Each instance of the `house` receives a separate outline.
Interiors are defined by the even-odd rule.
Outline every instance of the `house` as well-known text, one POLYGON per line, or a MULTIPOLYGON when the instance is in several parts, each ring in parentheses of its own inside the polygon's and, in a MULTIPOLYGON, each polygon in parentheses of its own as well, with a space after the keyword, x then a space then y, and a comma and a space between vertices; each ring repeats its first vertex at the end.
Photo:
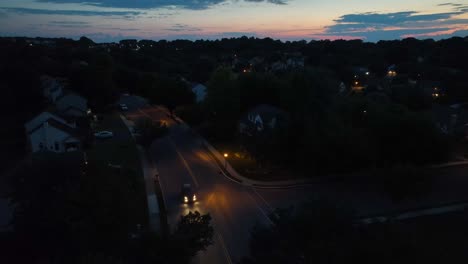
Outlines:
POLYGON ((59 153, 68 152, 78 150, 81 148, 81 143, 83 138, 78 131, 74 123, 69 123, 65 120, 49 112, 43 112, 25 124, 26 132, 30 146, 32 152, 47 151, 51 151, 59 153))
POLYGON ((449 134, 463 137, 464 139, 468 139, 468 103, 460 103, 454 104, 448 106, 444 105, 434 104, 432 108, 432 117, 437 127, 445 134, 449 134))
POLYGON ((44 97, 50 102, 55 102, 57 99, 63 95, 63 86, 58 79, 53 78, 49 76, 41 76, 41 80, 43 92, 44 97))
POLYGON ((433 99, 437 99, 443 97, 445 94, 445 90, 442 85, 440 81, 436 81, 424 80, 418 83, 422 89, 423 92, 425 96, 429 96, 433 98, 433 99))
POLYGON ((288 58, 286 63, 288 68, 293 69, 297 69, 304 68, 305 64, 305 58, 303 57, 290 57, 292 58, 288 58))
POLYGON ((397 72, 396 70, 397 68, 395 64, 390 65, 387 69, 387 76, 388 78, 392 78, 397 76, 397 72))
POLYGON ((355 78, 365 77, 370 75, 370 71, 369 68, 361 66, 357 66, 359 67, 353 67, 352 70, 354 77, 355 78))
POLYGON ((288 67, 286 63, 284 63, 281 61, 277 61, 273 63, 270 68, 272 72, 278 72, 285 71, 287 68, 288 67))
POLYGON ((198 103, 200 103, 204 101, 206 96, 207 91, 207 87, 205 85, 198 83, 196 83, 192 85, 192 91, 195 95, 195 101, 198 103))
POLYGON ((87 100, 83 97, 74 93, 69 93, 59 98, 58 98, 55 104, 57 108, 57 109, 60 113, 62 115, 70 117, 83 117, 87 115, 89 110, 87 104, 87 100))
POLYGON ((272 131, 280 126, 284 125, 287 121, 288 117, 286 113, 280 109, 269 105, 263 104, 255 107, 248 111, 244 117, 240 120, 239 125, 239 132, 248 136, 252 136, 267 133, 272 131))

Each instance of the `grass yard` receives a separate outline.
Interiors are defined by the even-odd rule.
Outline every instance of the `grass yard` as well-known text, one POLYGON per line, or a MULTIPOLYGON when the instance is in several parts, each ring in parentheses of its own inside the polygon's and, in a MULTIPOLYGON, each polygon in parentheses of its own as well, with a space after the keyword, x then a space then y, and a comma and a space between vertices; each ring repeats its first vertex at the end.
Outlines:
POLYGON ((141 176, 141 165, 137 148, 135 143, 130 133, 118 114, 114 112, 114 114, 105 115, 102 121, 95 125, 95 131, 102 131, 104 130, 114 132, 114 137, 109 139, 99 140, 101 139, 96 139, 96 144, 88 152, 89 159, 97 160, 126 168, 136 169, 141 176))
POLYGON ((119 200, 125 200, 134 201, 135 204, 131 205, 128 213, 130 217, 134 218, 136 223, 140 223, 144 226, 148 226, 148 218, 146 194, 140 156, 136 144, 127 128, 121 119, 118 113, 104 115, 103 120, 93 125, 95 131, 101 131, 106 130, 114 133, 114 137, 102 140, 96 139, 95 143, 87 152, 89 162, 96 162, 107 171, 112 174, 116 174, 115 177, 111 178, 112 182, 107 184, 114 185, 124 186, 130 191, 122 193, 133 197, 119 197, 119 200), (127 173, 116 173, 119 169, 127 173), (132 217, 130 214, 134 214, 132 217))
POLYGON ((261 167, 259 164, 251 154, 241 148, 239 144, 235 143, 216 142, 212 142, 215 148, 222 154, 227 153, 228 155, 228 161, 231 166, 240 174, 245 177, 255 180, 266 181, 272 181, 289 180, 299 178, 299 176, 284 168, 281 168, 272 164, 265 164, 261 167))

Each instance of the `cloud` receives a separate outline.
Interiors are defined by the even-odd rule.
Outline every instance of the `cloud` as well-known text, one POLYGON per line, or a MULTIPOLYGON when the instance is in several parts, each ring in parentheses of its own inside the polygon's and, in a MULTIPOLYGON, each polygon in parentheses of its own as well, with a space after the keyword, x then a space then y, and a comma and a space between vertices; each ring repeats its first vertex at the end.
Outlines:
POLYGON ((65 28, 81 28, 89 25, 90 23, 82 21, 50 21, 49 23, 48 21, 48 26, 62 27, 65 28))
POLYGON ((37 2, 58 3, 68 3, 88 5, 102 7, 124 8, 145 9, 157 8, 166 7, 180 7, 190 9, 205 9, 213 5, 221 3, 227 0, 94 0, 90 1, 76 0, 36 0, 37 2))
POLYGON ((24 8, 20 8, 0 7, 0 9, 9 13, 25 14, 48 15, 56 15, 79 16, 117 16, 132 17, 137 16, 143 14, 143 12, 137 11, 96 11, 74 10, 70 10, 40 9, 24 8))
POLYGON ((62 25, 88 25, 89 23, 90 22, 78 21, 50 21, 49 24, 62 25))
POLYGON ((444 12, 429 14, 421 14, 416 11, 406 11, 390 13, 379 13, 373 12, 353 14, 346 14, 334 20, 334 24, 326 27, 322 36, 328 36, 332 37, 341 36, 349 37, 364 38, 368 41, 377 41, 383 39, 396 39, 410 36, 419 37, 431 37, 452 34, 466 28, 468 19, 454 18, 458 15, 467 13, 468 11, 464 10, 462 5, 446 3, 442 6, 450 6, 454 7, 452 12, 444 12))
POLYGON ((455 3, 451 3, 447 2, 449 3, 444 3, 437 5, 440 6, 451 6, 455 7, 462 6, 462 4, 455 3))
MULTIPOLYGON (((62 4, 69 3, 86 5, 91 6, 104 7, 121 8, 144 9, 150 9, 168 7, 175 7, 195 10, 199 10, 206 9, 212 6, 223 3, 227 2, 229 0, 35 0, 36 2, 57 3, 62 4)), ((288 0, 243 0, 246 2, 264 2, 273 4, 282 5, 286 4, 288 0)))
POLYGON ((265 2, 273 4, 282 5, 283 5, 287 4, 287 0, 244 0, 247 2, 265 2))
POLYGON ((200 28, 192 27, 188 25, 184 24, 176 24, 169 28, 164 29, 168 31, 179 32, 186 32, 201 31, 201 29, 200 28))
POLYGON ((459 11, 455 12, 442 13, 419 15, 416 14, 419 12, 413 11, 405 11, 407 12, 385 13, 381 14, 377 13, 372 13, 350 14, 344 15, 334 21, 339 24, 342 23, 356 23, 367 24, 390 25, 398 25, 402 23, 408 22, 431 21, 452 18, 450 17, 463 13, 459 11))

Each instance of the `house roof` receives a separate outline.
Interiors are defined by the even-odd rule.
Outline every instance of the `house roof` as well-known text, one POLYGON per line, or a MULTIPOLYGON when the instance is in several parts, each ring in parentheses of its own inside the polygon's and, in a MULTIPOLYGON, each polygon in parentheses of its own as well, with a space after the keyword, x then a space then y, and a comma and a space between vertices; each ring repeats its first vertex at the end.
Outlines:
POLYGON ((76 128, 74 128, 68 125, 56 120, 52 118, 46 120, 42 123, 32 130, 27 133, 31 134, 33 133, 42 127, 46 123, 50 126, 62 131, 68 134, 70 137, 67 138, 67 140, 71 138, 79 139, 83 138, 83 134, 76 128))
POLYGON ((45 111, 38 115, 37 116, 26 123, 25 124, 26 131, 29 133, 34 130, 45 122, 51 119, 61 122, 65 124, 67 123, 64 119, 60 117, 49 112, 45 111))
POLYGON ((77 94, 73 93, 68 93, 57 99, 57 100, 56 104, 58 109, 61 111, 67 110, 69 107, 73 107, 82 111, 86 112, 87 110, 87 99, 77 94))
POLYGON ((267 122, 271 120, 276 117, 283 118, 287 118, 287 113, 284 111, 276 107, 269 105, 266 104, 256 105, 258 106, 251 108, 248 112, 248 114, 258 114, 263 120, 263 121, 267 122))
POLYGON ((448 106, 435 104, 432 109, 432 115, 435 122, 440 125, 452 125, 456 127, 464 126, 464 125, 468 124, 468 111, 465 104, 459 104, 448 106), (453 119, 455 114, 457 119, 453 119), (452 124, 452 122, 456 122, 454 123, 452 124))
POLYGON ((49 125, 58 129, 71 135, 75 137, 80 137, 78 130, 67 125, 57 121, 53 119, 52 119, 48 121, 48 123, 49 125))

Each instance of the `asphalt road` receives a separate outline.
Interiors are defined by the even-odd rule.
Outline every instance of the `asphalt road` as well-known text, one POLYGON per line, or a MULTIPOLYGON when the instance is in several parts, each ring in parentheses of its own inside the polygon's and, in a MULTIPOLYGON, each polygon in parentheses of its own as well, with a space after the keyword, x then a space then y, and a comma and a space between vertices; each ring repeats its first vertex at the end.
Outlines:
POLYGON ((170 226, 174 228, 180 216, 196 210, 202 213, 210 213, 215 229, 214 245, 205 252, 201 252, 194 263, 235 263, 243 256, 248 255, 248 242, 251 228, 257 223, 263 225, 271 225, 268 215, 274 208, 285 207, 297 204, 312 197, 329 199, 349 208, 353 208, 358 216, 363 217, 378 215, 387 215, 393 212, 413 210, 425 207, 433 207, 468 200, 468 192, 465 191, 468 186, 468 167, 462 167, 434 170, 436 177, 427 191, 429 195, 401 201, 392 201, 389 196, 382 195, 382 187, 375 183, 352 181, 318 184, 291 189, 257 189, 239 184, 224 176, 217 164, 201 143, 198 137, 187 128, 171 120, 164 109, 160 107, 146 107, 127 114, 134 117, 144 116, 163 121, 169 125, 170 131, 169 135, 153 143, 150 153, 159 171, 161 185, 168 212, 168 219, 170 226), (184 183, 191 183, 198 193, 199 201, 192 205, 185 205, 181 202, 180 191, 184 183))
POLYGON ((169 136, 157 141, 153 144, 151 153, 159 171, 161 183, 168 211, 169 224, 173 229, 180 216, 196 210, 202 213, 210 213, 215 229, 215 242, 213 246, 198 256, 196 262, 203 263, 234 263, 248 253, 248 241, 251 228, 257 223, 264 225, 270 224, 268 207, 263 200, 251 187, 242 186, 220 174, 220 169, 197 138, 180 125, 172 126, 169 136), (199 201, 192 205, 183 205, 180 195, 181 188, 184 183, 190 183, 197 192, 199 201))
POLYGON ((253 188, 246 186, 240 185, 221 174, 221 170, 201 143, 200 139, 196 136, 185 126, 177 123, 168 116, 167 110, 161 107, 145 107, 134 111, 125 113, 129 119, 148 117, 156 121, 163 121, 169 125, 169 135, 154 142, 150 150, 151 157, 159 172, 159 178, 166 206, 170 228, 174 229, 180 217, 191 211, 198 211, 203 214, 208 213, 212 216, 212 223, 215 229, 214 244, 195 258, 194 263, 235 263, 243 256, 248 255, 248 244, 251 228, 256 224, 267 225, 271 224, 268 215, 272 210, 253 188), (194 204, 184 205, 180 196, 182 184, 190 183, 197 192, 198 201, 194 204))

